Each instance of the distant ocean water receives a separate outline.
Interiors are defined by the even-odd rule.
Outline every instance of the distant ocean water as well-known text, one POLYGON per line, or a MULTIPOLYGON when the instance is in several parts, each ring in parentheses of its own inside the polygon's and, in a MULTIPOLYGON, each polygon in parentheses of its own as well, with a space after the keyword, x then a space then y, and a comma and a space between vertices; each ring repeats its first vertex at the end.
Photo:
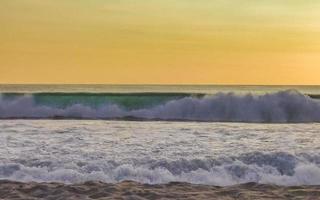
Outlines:
POLYGON ((320 88, 316 86, 284 86, 278 87, 256 86, 132 86, 80 85, 0 85, 0 112, 0 172, 0 179, 23 181, 77 183, 89 180, 96 180, 113 183, 128 180, 154 184, 176 181, 215 185, 230 185, 251 182, 285 185, 320 185, 320 123, 320 103, 316 96, 320 94, 320 88), (69 119, 67 120, 49 120, 51 119, 69 119))
POLYGON ((278 86, 256 85, 115 85, 93 84, 66 84, 68 85, 60 84, 51 85, 49 84, 0 84, 0 92, 5 93, 73 93, 187 93, 214 94, 220 92, 252 93, 261 93, 281 91, 288 90, 296 90, 304 94, 320 94, 320 86, 314 85, 315 86, 309 85, 304 86, 294 85, 287 86, 285 85, 278 86))

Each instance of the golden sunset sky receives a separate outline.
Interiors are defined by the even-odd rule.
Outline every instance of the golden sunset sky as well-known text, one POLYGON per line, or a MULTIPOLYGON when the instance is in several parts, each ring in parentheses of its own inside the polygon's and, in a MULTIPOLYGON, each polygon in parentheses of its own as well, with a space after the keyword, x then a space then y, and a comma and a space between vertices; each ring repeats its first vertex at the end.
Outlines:
POLYGON ((316 0, 0 0, 0 83, 86 83, 141 84, 303 84, 320 84, 320 1, 316 0))

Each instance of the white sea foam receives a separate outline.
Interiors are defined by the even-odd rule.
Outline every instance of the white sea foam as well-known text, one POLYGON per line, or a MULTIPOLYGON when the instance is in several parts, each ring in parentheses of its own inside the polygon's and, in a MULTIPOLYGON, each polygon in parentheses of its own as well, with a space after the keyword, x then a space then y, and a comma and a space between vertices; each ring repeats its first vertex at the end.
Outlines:
MULTIPOLYGON (((172 182, 173 181, 186 182, 198 184, 206 184, 224 186, 249 182, 264 183, 282 185, 320 185, 320 167, 313 163, 297 163, 290 167, 291 172, 281 168, 281 166, 263 165, 256 163, 247 164, 239 160, 231 162, 222 163, 218 165, 212 165, 211 161, 207 161, 203 160, 209 167, 205 169, 200 166, 195 166, 193 162, 193 168, 187 169, 179 169, 180 165, 172 166, 174 170, 166 168, 166 166, 160 166, 153 168, 147 165, 120 164, 116 166, 110 165, 102 165, 98 163, 83 163, 82 168, 76 165, 66 168, 62 167, 51 168, 47 166, 27 166, 20 164, 4 164, 0 165, 0 179, 5 179, 29 182, 29 181, 46 182, 79 183, 92 180, 114 183, 126 180, 131 180, 143 183, 155 184, 172 182), (90 170, 86 169, 87 165, 95 168, 90 170), (174 173, 175 170, 181 173, 174 173)), ((269 163, 276 162, 277 158, 271 156, 269 163)))
POLYGON ((142 122, 87 120, 0 120, 0 174, 0 179, 7 179, 19 181, 24 181, 77 183, 89 180, 98 180, 106 182, 117 182, 125 180, 134 180, 139 182, 156 184, 177 181, 217 185, 230 185, 247 182, 269 183, 283 185, 293 185, 320 184, 320 143, 319 132, 320 124, 315 123, 301 124, 215 123, 177 122, 142 122))

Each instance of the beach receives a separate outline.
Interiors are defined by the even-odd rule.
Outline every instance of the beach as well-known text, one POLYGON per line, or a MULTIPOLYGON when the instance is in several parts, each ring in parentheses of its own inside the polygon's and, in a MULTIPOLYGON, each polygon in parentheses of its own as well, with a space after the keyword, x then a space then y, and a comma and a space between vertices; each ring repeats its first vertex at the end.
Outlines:
POLYGON ((255 199, 256 200, 296 200, 300 199, 309 200, 315 200, 320 199, 320 186, 305 186, 283 187, 279 186, 250 183, 226 187, 213 186, 174 182, 167 184, 163 184, 153 185, 143 184, 131 181, 125 181, 120 183, 114 184, 99 182, 87 182, 80 184, 76 184, 68 185, 60 183, 25 183, 1 180, 0 183, 0 199, 26 200, 30 199, 44 199, 48 200, 59 199, 77 200, 84 199, 135 199, 139 200, 148 199, 188 199, 192 200, 207 199, 232 200, 234 199, 241 200, 255 199))

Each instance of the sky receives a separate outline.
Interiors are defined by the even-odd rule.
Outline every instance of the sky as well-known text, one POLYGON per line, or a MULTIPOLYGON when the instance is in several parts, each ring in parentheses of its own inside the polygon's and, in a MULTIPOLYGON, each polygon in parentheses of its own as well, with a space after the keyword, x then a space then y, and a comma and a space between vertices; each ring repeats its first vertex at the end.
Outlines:
POLYGON ((320 85, 320 1, 316 0, 0 0, 0 83, 45 83, 80 84, 202 84, 305 85, 320 85))

